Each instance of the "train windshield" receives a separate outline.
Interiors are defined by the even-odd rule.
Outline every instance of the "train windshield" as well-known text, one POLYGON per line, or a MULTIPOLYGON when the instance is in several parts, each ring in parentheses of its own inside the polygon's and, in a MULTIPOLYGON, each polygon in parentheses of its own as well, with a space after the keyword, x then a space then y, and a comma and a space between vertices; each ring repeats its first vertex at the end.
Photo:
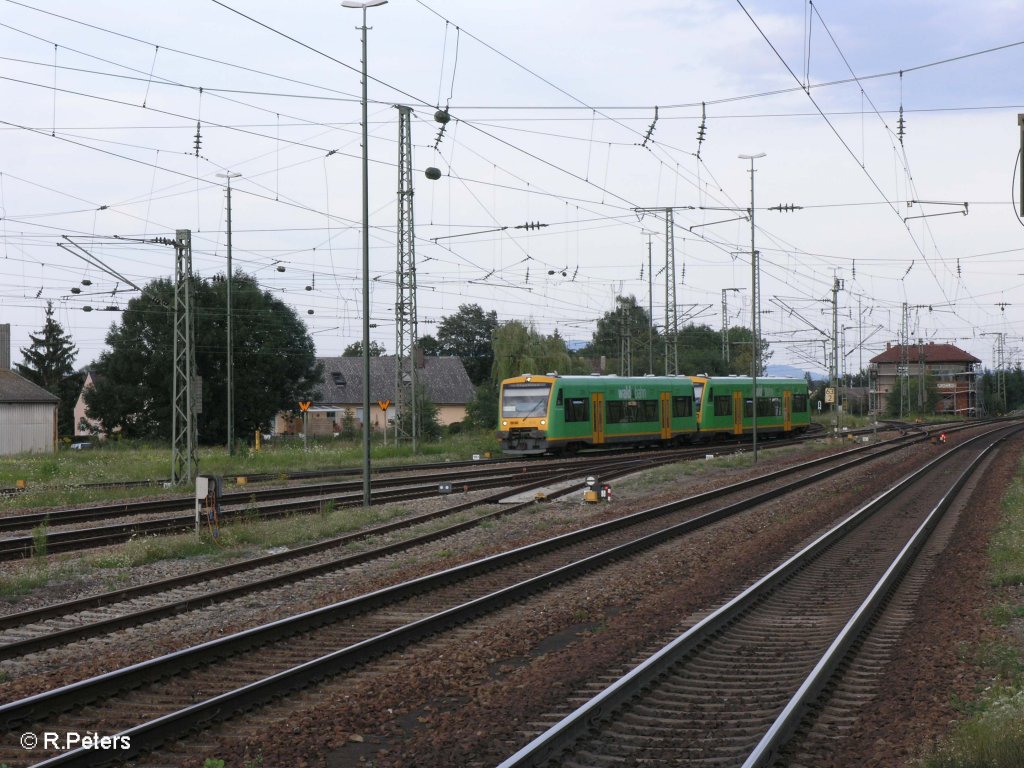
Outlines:
POLYGON ((510 383, 504 385, 502 395, 502 416, 506 418, 522 418, 546 415, 551 388, 551 383, 510 383))

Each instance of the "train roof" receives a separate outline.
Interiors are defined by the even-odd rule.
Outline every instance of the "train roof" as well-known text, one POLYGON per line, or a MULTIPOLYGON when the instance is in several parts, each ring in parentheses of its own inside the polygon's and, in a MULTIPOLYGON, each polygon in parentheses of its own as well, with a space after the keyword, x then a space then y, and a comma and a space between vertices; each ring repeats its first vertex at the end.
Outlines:
POLYGON ((692 381, 689 375, 668 375, 623 376, 616 374, 569 374, 547 373, 540 374, 532 373, 523 373, 504 380, 505 381, 526 379, 527 378, 544 380, 551 379, 567 383, 615 383, 638 384, 657 382, 665 382, 684 383, 692 381))
POLYGON ((555 373, 537 374, 525 373, 509 377, 513 379, 523 379, 529 377, 544 379, 556 379, 570 381, 651 381, 657 379, 669 379, 673 381, 684 381, 691 378, 685 374, 678 374, 674 376, 658 376, 650 373, 644 376, 621 376, 617 374, 563 374, 555 373))

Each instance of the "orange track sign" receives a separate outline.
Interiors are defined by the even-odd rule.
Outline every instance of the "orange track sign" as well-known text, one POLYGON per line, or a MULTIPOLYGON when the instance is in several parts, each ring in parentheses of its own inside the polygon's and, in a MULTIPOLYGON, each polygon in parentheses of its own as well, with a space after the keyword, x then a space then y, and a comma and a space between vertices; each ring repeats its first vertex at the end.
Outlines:
POLYGON ((302 412, 306 412, 311 405, 311 401, 301 401, 298 403, 302 412))
POLYGON ((391 404, 391 400, 378 400, 377 402, 379 406, 382 411, 386 412, 391 404))

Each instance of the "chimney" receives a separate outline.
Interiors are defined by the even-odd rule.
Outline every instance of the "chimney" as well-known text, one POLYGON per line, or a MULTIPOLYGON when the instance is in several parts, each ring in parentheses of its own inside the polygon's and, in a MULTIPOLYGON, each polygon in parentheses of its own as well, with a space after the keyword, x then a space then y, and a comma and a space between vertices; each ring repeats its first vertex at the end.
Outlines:
POLYGON ((891 344, 890 342, 886 342, 886 349, 887 351, 891 349, 891 344))
POLYGON ((0 370, 11 370, 11 345, 10 324, 0 324, 0 370))

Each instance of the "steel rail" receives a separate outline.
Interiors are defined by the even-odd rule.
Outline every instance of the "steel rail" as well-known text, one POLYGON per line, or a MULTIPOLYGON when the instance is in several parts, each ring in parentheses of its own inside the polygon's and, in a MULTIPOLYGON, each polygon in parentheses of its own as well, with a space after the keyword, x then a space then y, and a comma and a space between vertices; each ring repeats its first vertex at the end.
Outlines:
POLYGON ((969 479, 994 449, 1012 435, 1007 434, 992 442, 963 471, 931 511, 826 651, 743 764, 742 768, 768 768, 778 756, 778 752, 791 737, 808 711, 824 690, 850 652, 857 640, 863 636, 911 567, 946 512, 969 479))
MULTIPOLYGON (((152 749, 170 733, 200 727, 365 661, 491 611, 678 536, 683 535, 798 488, 834 476, 835 467, 755 496, 620 545, 395 629, 175 713, 124 731, 131 736, 131 754, 152 749)), ((222 638, 0 706, 0 723, 10 727, 104 698, 253 647, 352 616, 409 596, 605 533, 758 483, 756 478, 637 513, 486 558, 222 638)), ((60 755, 40 765, 92 765, 97 755, 84 752, 60 755)), ((848 468, 874 458, 871 454, 856 457, 841 468, 848 468)), ((774 478, 800 470, 807 465, 774 472, 774 478)), ((889 445, 879 455, 903 446, 889 445)), ((823 457, 810 464, 822 463, 832 457, 823 457)), ((861 453, 863 447, 846 453, 861 453)))
POLYGON ((621 708, 686 656, 749 609, 764 596, 841 538, 921 476, 947 460, 957 451, 965 449, 976 440, 984 439, 987 435, 980 435, 961 443, 904 478, 859 508, 827 532, 701 620, 640 664, 500 763, 498 768, 538 768, 556 759, 603 720, 621 708))
MULTIPOLYGON (((190 611, 259 591, 274 588, 377 559, 448 537, 481 524, 519 511, 534 504, 536 500, 530 499, 475 518, 406 540, 358 553, 348 554, 320 563, 152 607, 0 645, 0 660, 7 659, 190 611)), ((444 509, 381 525, 308 546, 139 586, 3 617, 0 628, 21 626, 86 608, 92 608, 204 581, 340 547, 376 536, 407 528, 474 508, 493 504, 507 497, 555 483, 564 482, 579 473, 573 472, 550 477, 480 499, 461 503, 444 509)), ((607 472, 605 476, 609 478, 637 470, 636 462, 629 462, 607 472)), ((577 490, 578 484, 550 495, 557 496, 577 490)))
MULTIPOLYGON (((124 541, 138 535, 180 532, 194 529, 196 515, 192 512, 174 517, 112 524, 104 526, 47 532, 45 540, 47 553, 75 551, 124 541)), ((304 512, 319 511, 327 502, 338 506, 349 506, 362 502, 361 494, 357 489, 346 493, 325 493, 321 486, 303 490, 289 489, 286 497, 303 496, 299 501, 270 504, 265 496, 263 507, 256 515, 259 519, 271 519, 304 512), (314 493, 322 494, 312 499, 314 493)), ((413 484, 407 481, 395 481, 396 488, 375 491, 372 496, 374 502, 381 503, 439 495, 439 482, 435 479, 428 484, 413 484)), ((37 545, 35 535, 26 535, 0 539, 0 561, 31 557, 37 545)), ((509 476, 489 477, 475 473, 471 475, 458 474, 438 478, 445 481, 460 478, 459 484, 466 490, 479 490, 508 484, 509 476)), ((252 513, 251 506, 242 507, 237 504, 232 508, 222 507, 218 517, 223 521, 249 517, 252 513)), ((534 466, 529 468, 523 466, 517 478, 548 477, 563 470, 559 468, 534 466)), ((244 494, 233 494, 226 503, 236 500, 252 501, 244 494)), ((575 471, 584 471, 599 465, 585 464, 575 471)), ((274 489, 283 495, 284 489, 274 489)), ((412 478, 420 482, 424 478, 412 478)))
MULTIPOLYGON (((27 530, 42 524, 53 526, 122 516, 148 514, 169 511, 186 511, 194 508, 195 495, 162 499, 120 502, 101 506, 33 512, 0 517, 0 531, 27 530)), ((330 483, 246 490, 223 494, 220 499, 221 506, 241 505, 293 498, 300 496, 325 495, 361 489, 361 480, 330 483)), ((382 483, 385 487, 418 482, 427 476, 436 481, 459 481, 469 478, 492 475, 501 469, 492 464, 485 468, 456 472, 446 469, 444 474, 430 474, 426 472, 411 475, 407 478, 389 478, 382 483)), ((514 464, 506 467, 511 471, 520 468, 514 464)), ((545 471, 535 466, 532 471, 545 471)))

